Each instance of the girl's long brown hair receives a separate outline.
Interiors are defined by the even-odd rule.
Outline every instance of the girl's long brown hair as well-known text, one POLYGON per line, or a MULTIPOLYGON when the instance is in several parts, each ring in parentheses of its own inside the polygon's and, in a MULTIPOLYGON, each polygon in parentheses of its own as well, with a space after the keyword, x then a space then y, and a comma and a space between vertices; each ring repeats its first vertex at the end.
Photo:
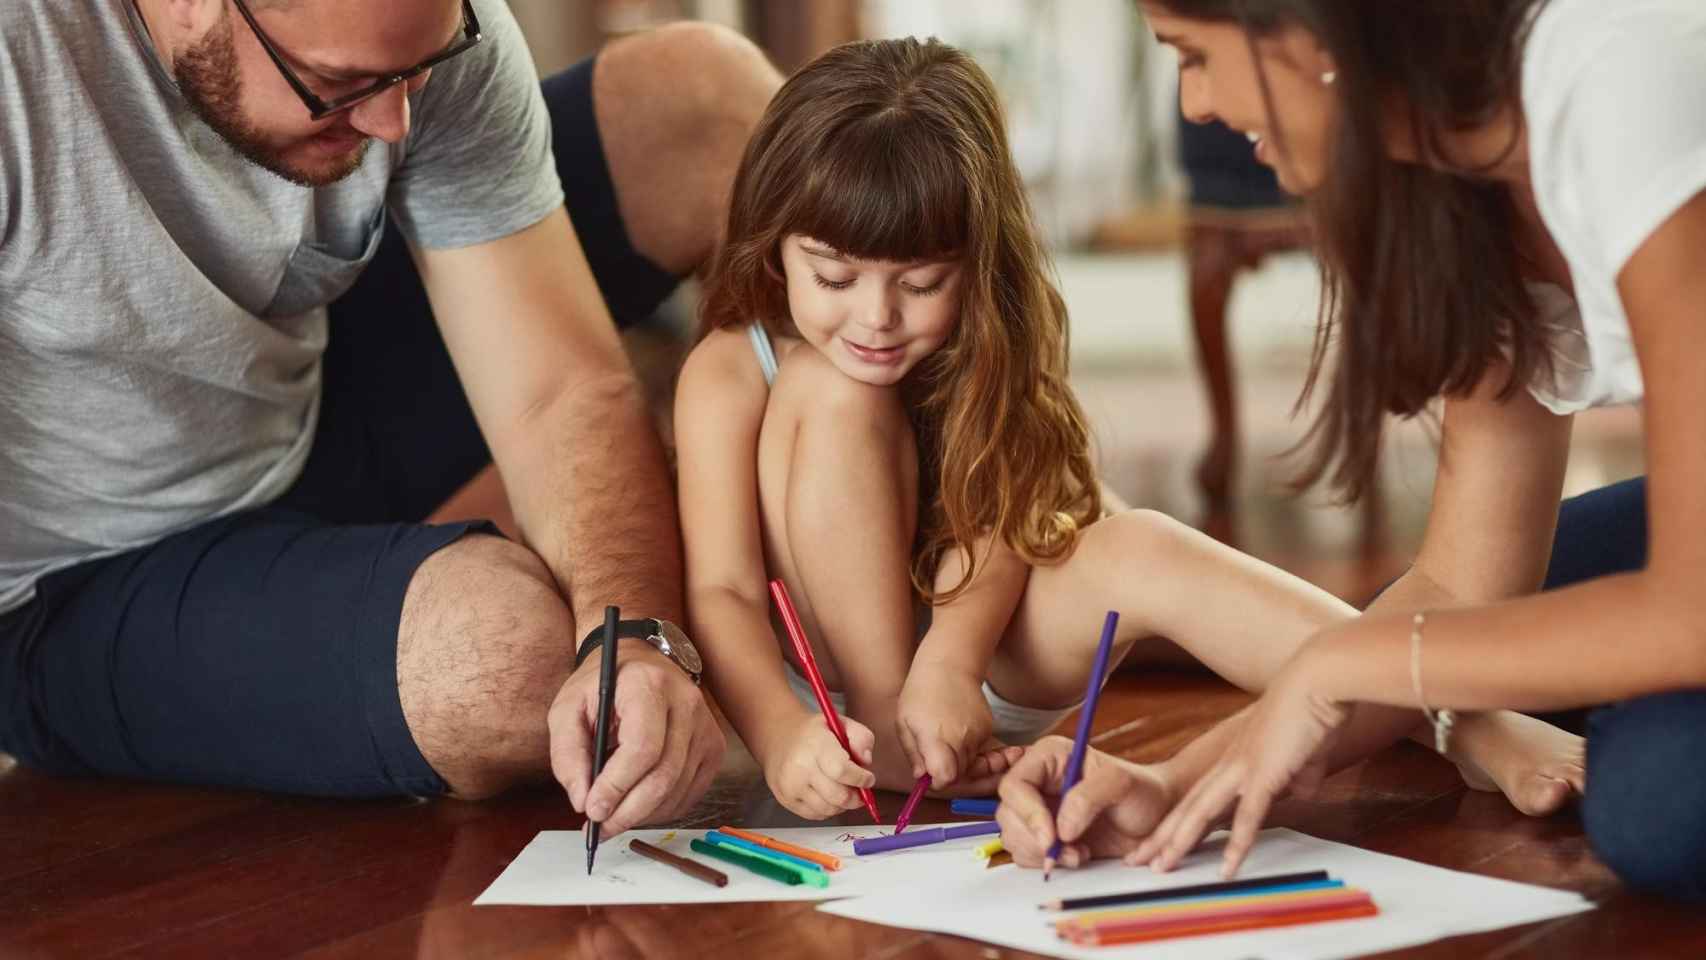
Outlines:
POLYGON ((1252 40, 1286 25, 1301 26, 1315 36, 1334 59, 1339 108, 1323 185, 1308 198, 1324 290, 1311 367, 1298 407, 1306 405, 1328 365, 1334 369, 1325 403, 1302 443, 1313 447, 1298 484, 1304 487, 1326 476, 1347 499, 1357 499, 1373 479, 1386 414, 1414 417, 1437 396, 1465 393, 1490 371, 1508 363, 1505 397, 1550 369, 1551 356, 1537 310, 1525 285, 1516 211, 1507 187, 1476 177, 1477 171, 1443 172, 1435 167, 1457 167, 1444 146, 1451 133, 1493 122, 1520 102, 1521 50, 1533 15, 1545 0, 1156 0, 1171 12, 1187 18, 1241 22, 1252 40), (1386 136, 1394 103, 1408 112, 1401 118, 1425 163, 1402 163, 1388 156, 1386 136))
POLYGON ((702 310, 705 331, 761 322, 773 332, 793 333, 779 254, 787 235, 803 234, 854 258, 896 261, 953 258, 962 264, 959 319, 945 344, 919 364, 903 385, 920 453, 920 517, 911 573, 914 587, 927 601, 948 602, 970 583, 979 564, 971 545, 988 533, 1034 565, 1062 559, 1101 510, 1085 417, 1067 383, 1067 316, 1006 141, 1004 119, 991 80, 969 56, 937 40, 856 41, 837 47, 795 73, 772 101, 746 149, 734 183, 726 236, 708 274, 702 310), (964 550, 965 576, 939 593, 934 579, 948 550, 964 550))

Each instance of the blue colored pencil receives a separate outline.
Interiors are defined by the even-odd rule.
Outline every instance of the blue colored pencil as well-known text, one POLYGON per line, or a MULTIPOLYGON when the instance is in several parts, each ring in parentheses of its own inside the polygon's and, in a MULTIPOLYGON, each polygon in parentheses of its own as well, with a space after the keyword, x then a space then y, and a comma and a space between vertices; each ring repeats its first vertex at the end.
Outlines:
MULTIPOLYGON (((1117 626, 1119 615, 1117 611, 1109 611, 1105 620, 1092 670, 1089 676, 1086 696, 1082 706, 1073 746, 1063 783, 1061 795, 1062 800, 1080 779, 1094 714, 1108 664, 1112 642, 1117 626)), ((1043 878, 1046 882, 1062 851, 1062 843, 1057 830, 1056 839, 1045 856, 1043 867, 1043 878)))
POLYGON ((1139 904, 1174 903, 1299 892, 1324 889, 1343 889, 1345 881, 1329 879, 1325 870, 1311 872, 1195 885, 1184 887, 1154 889, 1129 893, 1091 896, 1048 901, 1039 905, 1039 909, 1050 911, 1080 910, 1139 904))

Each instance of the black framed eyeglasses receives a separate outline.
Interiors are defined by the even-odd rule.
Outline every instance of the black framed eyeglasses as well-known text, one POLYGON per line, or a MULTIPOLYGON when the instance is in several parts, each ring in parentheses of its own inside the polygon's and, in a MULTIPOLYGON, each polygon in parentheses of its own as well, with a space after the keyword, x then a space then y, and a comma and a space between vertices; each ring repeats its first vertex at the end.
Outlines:
POLYGON ((462 38, 438 54, 402 72, 383 75, 374 82, 360 89, 328 101, 319 96, 291 70, 278 49, 260 26, 244 0, 232 0, 263 48, 287 82, 307 107, 312 120, 317 121, 346 110, 382 93, 394 86, 408 81, 478 45, 483 37, 471 0, 463 0, 464 29, 462 38))

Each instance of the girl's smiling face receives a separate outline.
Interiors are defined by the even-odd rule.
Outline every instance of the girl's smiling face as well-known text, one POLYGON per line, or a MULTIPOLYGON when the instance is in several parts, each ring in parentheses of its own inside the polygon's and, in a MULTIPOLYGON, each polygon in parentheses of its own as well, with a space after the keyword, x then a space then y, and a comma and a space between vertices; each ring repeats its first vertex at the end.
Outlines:
POLYGON ((901 262, 856 259, 810 237, 792 233, 783 240, 781 256, 791 317, 802 337, 849 377, 880 387, 895 384, 948 339, 959 316, 960 263, 954 260, 901 262))

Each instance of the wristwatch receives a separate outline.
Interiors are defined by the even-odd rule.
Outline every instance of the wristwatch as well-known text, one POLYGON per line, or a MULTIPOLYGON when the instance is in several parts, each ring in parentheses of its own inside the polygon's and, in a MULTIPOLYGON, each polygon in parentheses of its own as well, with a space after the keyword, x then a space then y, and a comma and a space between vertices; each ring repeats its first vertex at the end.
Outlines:
MULTIPOLYGON (((703 667, 702 660, 696 648, 681 628, 670 621, 653 618, 618 621, 616 634, 618 638, 641 639, 652 645, 683 670, 697 686, 701 683, 703 667)), ((577 669, 586 658, 604 642, 604 630, 601 624, 589 632, 581 643, 577 652, 574 665, 577 669)))

